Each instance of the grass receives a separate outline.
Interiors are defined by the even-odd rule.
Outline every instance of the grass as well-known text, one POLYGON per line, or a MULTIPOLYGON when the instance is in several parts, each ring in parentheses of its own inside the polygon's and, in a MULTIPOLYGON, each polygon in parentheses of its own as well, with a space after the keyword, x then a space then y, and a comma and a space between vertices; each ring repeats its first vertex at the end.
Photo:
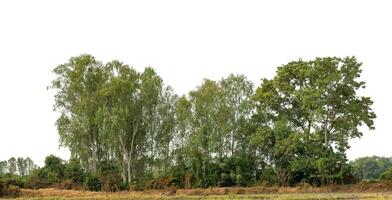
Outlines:
POLYGON ((341 192, 331 193, 287 193, 249 194, 236 194, 229 191, 228 193, 224 195, 187 193, 187 190, 179 190, 176 195, 172 196, 165 195, 165 191, 156 190, 141 192, 118 192, 112 193, 98 192, 80 191, 70 190, 48 189, 33 190, 23 189, 21 193, 21 197, 17 199, 24 199, 31 200, 35 199, 52 200, 58 200, 62 199, 73 200, 104 199, 127 200, 183 200, 199 200, 203 199, 212 200, 227 200, 231 199, 254 200, 258 199, 285 200, 299 200, 322 199, 392 199, 392 193, 348 193, 341 192))

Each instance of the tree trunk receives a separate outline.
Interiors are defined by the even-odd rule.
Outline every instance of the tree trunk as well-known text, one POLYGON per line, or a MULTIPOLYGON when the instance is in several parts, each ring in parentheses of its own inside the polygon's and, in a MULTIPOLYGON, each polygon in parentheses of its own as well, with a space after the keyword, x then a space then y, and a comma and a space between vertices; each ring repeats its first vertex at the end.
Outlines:
POLYGON ((128 178, 128 183, 130 184, 132 180, 131 173, 131 160, 128 156, 127 164, 127 168, 128 178))

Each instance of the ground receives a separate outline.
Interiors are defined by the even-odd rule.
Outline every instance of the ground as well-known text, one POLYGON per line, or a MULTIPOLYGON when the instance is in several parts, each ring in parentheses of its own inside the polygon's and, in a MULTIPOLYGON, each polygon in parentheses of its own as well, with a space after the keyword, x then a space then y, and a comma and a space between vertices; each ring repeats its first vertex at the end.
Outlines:
POLYGON ((392 199, 392 191, 390 183, 385 184, 383 183, 361 184, 337 186, 331 186, 315 188, 311 187, 292 187, 288 188, 276 187, 260 187, 238 188, 217 188, 178 190, 153 190, 143 191, 121 192, 111 192, 113 193, 69 190, 63 190, 51 188, 35 190, 27 189, 22 189, 20 199, 67 199, 71 200, 82 199, 128 199, 132 200, 141 199, 147 200, 164 199, 209 199, 207 200, 216 199, 276 199, 283 200, 296 199, 300 200, 313 199, 392 199))

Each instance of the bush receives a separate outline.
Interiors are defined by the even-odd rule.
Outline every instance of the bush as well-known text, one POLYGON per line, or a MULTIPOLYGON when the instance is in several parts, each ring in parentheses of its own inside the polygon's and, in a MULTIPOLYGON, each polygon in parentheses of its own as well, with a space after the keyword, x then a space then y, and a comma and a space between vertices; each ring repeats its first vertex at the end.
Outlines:
POLYGON ((109 174, 111 175, 101 176, 99 179, 100 184, 101 182, 101 191, 111 192, 120 191, 122 186, 122 179, 120 175, 116 174, 109 174))
POLYGON ((84 179, 85 179, 85 174, 79 162, 75 159, 71 159, 65 166, 64 173, 64 178, 72 180, 73 183, 82 184, 84 179))
POLYGON ((32 175, 28 178, 27 183, 27 187, 35 190, 41 188, 45 187, 46 186, 39 177, 35 175, 32 175))
POLYGON ((175 183, 176 179, 173 177, 165 177, 161 178, 153 179, 151 180, 146 182, 145 189, 164 189, 177 186, 176 185, 175 183))
POLYGON ((77 188, 77 184, 75 184, 72 180, 68 179, 67 179, 63 181, 60 186, 61 186, 61 189, 72 190, 70 189, 75 189, 77 188))
POLYGON ((36 189, 48 187, 53 183, 52 181, 48 176, 47 170, 43 168, 39 168, 39 169, 34 170, 28 178, 27 181, 26 186, 32 189, 36 189))
POLYGON ((120 191, 122 187, 123 183, 121 175, 119 174, 119 170, 117 166, 112 161, 108 160, 109 161, 102 161, 100 168, 99 167, 98 177, 101 187, 101 191, 105 191, 109 192, 120 191))
POLYGON ((392 167, 390 168, 386 171, 382 173, 381 172, 380 179, 385 180, 392 181, 392 167))
POLYGON ((275 172, 273 168, 269 167, 265 168, 261 171, 260 178, 259 182, 263 184, 264 185, 270 186, 275 185, 277 184, 277 180, 275 172))
POLYGON ((94 191, 99 191, 101 187, 100 181, 99 180, 97 176, 90 173, 89 173, 87 174, 86 175, 85 180, 85 184, 88 188, 89 190, 94 191))
POLYGON ((19 197, 20 193, 20 188, 19 186, 9 185, 8 186, 6 189, 5 196, 12 197, 14 198, 19 197))
POLYGON ((0 179, 0 197, 12 197, 14 198, 19 197, 20 193, 20 187, 18 186, 13 185, 12 183, 16 183, 18 182, 13 179, 0 179))
POLYGON ((22 177, 18 176, 14 176, 7 178, 3 179, 6 185, 9 186, 7 185, 12 185, 17 186, 21 188, 25 187, 26 183, 26 179, 22 177))
POLYGON ((0 197, 2 197, 5 193, 5 185, 2 179, 0 179, 0 197))

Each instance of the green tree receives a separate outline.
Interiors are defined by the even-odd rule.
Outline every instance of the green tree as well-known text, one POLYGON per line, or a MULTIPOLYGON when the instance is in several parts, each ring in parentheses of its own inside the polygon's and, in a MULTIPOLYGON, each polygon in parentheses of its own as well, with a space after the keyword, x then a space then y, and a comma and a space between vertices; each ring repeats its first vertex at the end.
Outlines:
POLYGON ((61 144, 69 148, 74 157, 79 157, 84 163, 88 167, 95 172, 100 161, 105 157, 108 152, 103 143, 104 138, 101 126, 102 122, 98 114, 103 104, 103 100, 101 94, 107 80, 107 75, 102 64, 89 55, 83 55, 71 58, 68 63, 57 66, 53 71, 57 77, 52 82, 50 88, 55 89, 56 91, 54 108, 61 114, 56 123, 60 138, 61 144))
POLYGON ((64 161, 60 158, 54 155, 50 155, 46 157, 44 162, 45 164, 44 168, 49 174, 54 181, 55 182, 59 182, 63 179, 64 175, 65 166, 64 161))
POLYGON ((223 141, 220 139, 223 137, 223 133, 220 128, 218 120, 219 110, 219 104, 220 92, 218 84, 214 81, 210 80, 204 80, 203 84, 195 91, 190 92, 190 99, 193 111, 192 124, 194 130, 190 137, 190 145, 192 168, 195 179, 195 185, 199 187, 206 187, 210 185, 208 177, 212 171, 210 167, 211 162, 214 157, 223 157, 223 141))
POLYGON ((161 113, 162 109, 166 109, 163 95, 163 84, 161 79, 152 68, 146 68, 143 73, 139 73, 128 66, 116 61, 107 64, 106 67, 110 74, 107 88, 105 90, 105 94, 108 102, 104 114, 108 133, 117 156, 121 162, 123 178, 126 177, 126 180, 129 184, 136 175, 143 178, 144 169, 152 166, 145 166, 145 160, 149 157, 155 158, 155 144, 157 133, 162 127, 170 124, 165 121, 163 118, 171 115, 161 113))
POLYGON ((64 171, 64 178, 67 179, 72 180, 74 184, 75 183, 79 184, 83 184, 85 179, 85 173, 78 159, 72 158, 65 164, 64 171))
POLYGON ((225 129, 224 143, 226 144, 225 148, 227 156, 234 156, 238 152, 242 152, 246 151, 248 142, 246 133, 245 129, 248 124, 252 114, 252 110, 254 109, 254 104, 251 98, 253 94, 253 83, 248 80, 245 76, 241 75, 235 75, 231 74, 226 78, 222 79, 219 83, 222 95, 221 107, 223 108, 224 112, 219 112, 224 116, 221 124, 225 129))
POLYGON ((8 163, 5 159, 4 161, 0 161, 0 176, 5 174, 8 173, 8 163))
POLYGON ((16 161, 17 162, 17 166, 18 172, 20 176, 26 176, 27 174, 27 168, 25 159, 21 157, 18 157, 16 161))
POLYGON ((13 157, 11 157, 8 161, 8 173, 12 175, 16 175, 17 171, 17 162, 15 158, 13 157))
POLYGON ((350 164, 353 166, 353 172, 354 176, 360 179, 378 179, 383 172, 387 171, 388 168, 392 167, 392 158, 381 157, 375 156, 371 156, 373 157, 364 157, 358 158, 350 164))
POLYGON ((32 171, 36 169, 37 168, 39 167, 33 162, 33 160, 29 157, 28 156, 25 160, 25 163, 26 175, 30 175, 32 171))
MULTIPOLYGON (((292 139, 288 144, 303 148, 300 154, 295 154, 304 161, 308 158, 316 158, 304 164, 307 173, 312 172, 313 164, 320 163, 318 170, 309 176, 319 176, 324 183, 328 177, 321 172, 328 169, 326 165, 322 165, 322 159, 333 156, 337 152, 340 156, 339 162, 346 163, 345 152, 348 148, 348 139, 362 137, 359 127, 364 125, 374 130, 373 120, 376 116, 370 107, 373 103, 369 97, 358 95, 357 91, 365 87, 365 83, 358 80, 361 72, 360 65, 354 57, 341 58, 327 57, 325 58, 317 58, 311 61, 295 61, 278 68, 276 76, 270 80, 264 78, 261 85, 257 90, 254 98, 257 102, 257 113, 255 117, 260 130, 265 130, 266 127, 272 129, 272 137, 263 131, 257 132, 255 138, 259 137, 260 145, 273 145, 269 154, 270 162, 275 162, 274 150, 282 144, 274 140, 280 131, 275 130, 274 124, 284 122, 286 127, 292 134, 292 139)), ((288 163, 292 163, 291 159, 286 161, 288 163)), ((339 172, 334 171, 335 175, 339 172)), ((289 171, 286 167, 285 171, 289 171)))

